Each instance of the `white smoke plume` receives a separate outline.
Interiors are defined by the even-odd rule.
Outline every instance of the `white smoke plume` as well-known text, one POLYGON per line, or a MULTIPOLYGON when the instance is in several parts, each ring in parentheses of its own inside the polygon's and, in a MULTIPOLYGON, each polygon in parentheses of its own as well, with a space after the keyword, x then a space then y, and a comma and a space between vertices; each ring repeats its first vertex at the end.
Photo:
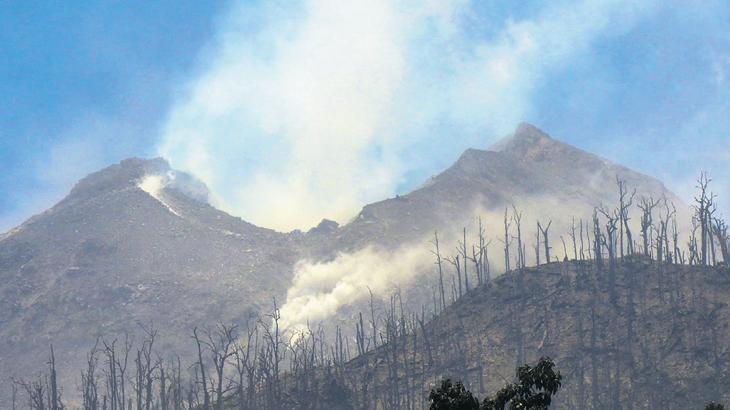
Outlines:
MULTIPOLYGON (((401 245, 398 249, 385 249, 370 247, 351 253, 341 253, 333 260, 325 262, 300 261, 296 266, 294 280, 287 293, 287 299, 281 309, 282 325, 295 333, 337 315, 345 306, 362 305, 372 292, 378 298, 386 297, 398 288, 421 287, 429 294, 429 288, 436 285, 438 276, 433 251, 432 236, 401 245)), ((463 240, 462 229, 466 228, 468 253, 472 250, 471 246, 478 243, 480 218, 486 239, 490 274, 493 279, 505 271, 504 217, 507 210, 510 242, 510 269, 516 269, 518 256, 516 211, 521 217, 521 239, 524 246, 526 267, 536 264, 537 221, 545 228, 549 224, 550 262, 561 261, 566 257, 570 259, 581 255, 580 223, 583 223, 583 255, 586 259, 592 251, 590 242, 593 235, 592 215, 595 207, 603 205, 609 210, 618 206, 618 192, 602 186, 606 201, 602 204, 591 204, 577 198, 568 202, 545 196, 527 196, 515 199, 514 207, 509 203, 506 208, 489 209, 477 202, 467 209, 462 218, 455 219, 447 226, 438 227, 446 297, 450 298, 454 267, 444 259, 456 256, 456 245, 463 240), (576 238, 574 246, 571 236, 574 225, 576 238)), ((641 243, 640 232, 640 211, 636 206, 641 195, 657 197, 655 192, 639 190, 630 211, 630 227, 637 245, 641 243)), ((685 203, 675 203, 681 238, 685 241, 689 214, 685 203)), ((540 235, 540 262, 545 263, 544 238, 540 235)), ((472 285, 476 282, 473 263, 469 262, 469 272, 472 285)), ((411 309, 420 309, 421 304, 432 305, 429 299, 418 301, 411 309)), ((666 211, 661 205, 654 213, 655 220, 666 211)), ((599 214, 600 228, 604 230, 605 218, 599 214)))
POLYGON ((294 281, 287 293, 286 303, 281 307, 282 326, 292 331, 304 330, 309 322, 321 321, 336 314, 339 308, 365 299, 371 291, 380 296, 387 294, 397 287, 410 283, 418 273, 430 268, 433 263, 427 244, 423 246, 405 246, 396 250, 387 250, 368 247, 353 253, 341 254, 331 261, 327 262, 312 263, 308 261, 302 261, 296 266, 294 281))
POLYGON ((170 113, 158 151, 176 168, 191 172, 212 188, 215 205, 260 225, 285 230, 310 227, 325 216, 344 222, 365 203, 392 195, 403 184, 415 183, 404 179, 406 174, 435 172, 449 157, 472 145, 486 145, 485 136, 503 135, 530 112, 532 93, 549 70, 557 69, 583 54, 597 38, 627 30, 652 8, 653 2, 632 2, 625 0, 552 1, 526 20, 481 21, 474 2, 367 0, 304 0, 297 2, 280 1, 234 4, 202 59, 207 62, 178 99, 170 113))

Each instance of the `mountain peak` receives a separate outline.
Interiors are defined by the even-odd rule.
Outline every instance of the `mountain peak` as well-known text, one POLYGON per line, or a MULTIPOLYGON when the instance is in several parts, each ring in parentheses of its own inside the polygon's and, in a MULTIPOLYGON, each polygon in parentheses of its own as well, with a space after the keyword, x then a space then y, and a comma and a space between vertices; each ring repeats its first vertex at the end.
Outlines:
POLYGON ((208 202, 209 191, 206 185, 191 175, 183 172, 173 170, 165 159, 158 157, 153 159, 135 158, 129 158, 98 171, 90 174, 79 181, 72 190, 69 197, 82 200, 95 197, 101 194, 136 186, 145 191, 149 191, 141 184, 149 178, 155 178, 154 184, 156 189, 169 188, 177 191, 190 198, 204 203, 208 202))
POLYGON ((141 158, 129 158, 90 174, 80 180, 72 189, 70 196, 94 196, 100 193, 127 187, 134 185, 143 177, 150 174, 161 174, 170 170, 169 164, 162 158, 145 159, 141 158))
POLYGON ((551 140, 550 136, 546 133, 537 127, 530 123, 522 122, 518 126, 513 134, 515 138, 528 139, 546 139, 551 140))
POLYGON ((551 138, 548 134, 531 124, 523 122, 519 124, 514 133, 498 141, 489 148, 490 151, 525 154, 529 152, 539 151, 559 143, 551 138))

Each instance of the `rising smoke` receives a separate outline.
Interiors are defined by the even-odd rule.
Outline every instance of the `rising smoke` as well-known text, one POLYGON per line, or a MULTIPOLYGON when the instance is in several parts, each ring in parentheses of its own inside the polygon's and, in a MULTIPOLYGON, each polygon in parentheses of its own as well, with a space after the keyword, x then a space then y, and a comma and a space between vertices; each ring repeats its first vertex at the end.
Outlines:
POLYGON ((159 150, 175 167, 193 173, 212 188, 215 205, 257 224, 282 230, 311 227, 324 217, 344 222, 364 204, 392 195, 399 186, 413 184, 404 175, 435 170, 446 151, 455 154, 471 145, 485 145, 487 136, 502 135, 530 112, 532 93, 547 72, 559 68, 582 54, 596 38, 629 28, 653 6, 647 2, 609 1, 551 2, 528 19, 487 22, 477 20, 473 4, 465 0, 454 2, 304 0, 295 4, 281 1, 234 5, 204 57, 206 64, 171 110, 159 150), (443 139, 448 137, 449 147, 444 149, 443 139))

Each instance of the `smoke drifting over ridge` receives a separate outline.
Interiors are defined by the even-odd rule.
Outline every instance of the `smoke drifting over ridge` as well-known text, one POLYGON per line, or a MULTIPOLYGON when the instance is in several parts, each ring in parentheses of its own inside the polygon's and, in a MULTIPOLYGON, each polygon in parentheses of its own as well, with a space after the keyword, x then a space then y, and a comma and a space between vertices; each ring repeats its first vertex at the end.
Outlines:
POLYGON ((304 0, 294 7, 284 2, 234 6, 209 49, 206 66, 171 110, 159 151, 175 168, 193 173, 212 188, 214 205, 260 225, 285 230, 310 227, 324 217, 345 221, 365 203, 392 195, 400 185, 416 182, 403 179, 407 172, 432 168, 434 155, 443 157, 443 138, 449 138, 457 152, 473 144, 487 144, 474 136, 504 134, 531 111, 531 93, 547 71, 557 69, 585 51, 599 37, 629 28, 653 6, 625 1, 552 2, 530 20, 501 22, 487 34, 474 24, 473 5, 467 1, 449 3, 381 0, 341 2, 326 0, 304 0), (407 151, 409 161, 402 160, 407 151))
MULTIPOLYGON (((287 292, 287 298, 281 309, 283 327, 295 332, 300 331, 337 316, 347 306, 363 307, 371 291, 377 299, 385 298, 398 289, 421 288, 428 297, 410 306, 417 311, 422 305, 433 306, 428 287, 437 285, 438 274, 433 251, 433 236, 429 235, 392 249, 370 246, 351 253, 340 253, 333 260, 322 262, 302 260, 295 267, 294 280, 287 292)), ((551 262, 560 261, 566 256, 571 259, 582 254, 588 259, 592 230, 592 215, 595 207, 602 206, 611 209, 618 205, 618 188, 602 187, 605 193, 605 203, 589 203, 577 200, 567 203, 548 196, 530 196, 516 199, 514 205, 508 203, 506 208, 510 232, 510 269, 516 269, 518 256, 516 211, 521 221, 520 230, 527 266, 536 266, 535 247, 538 221, 545 227, 550 223, 549 233, 551 262), (581 245, 580 221, 584 224, 584 240, 581 245), (576 237, 574 250, 571 235, 574 223, 576 237)), ((444 259, 457 256, 457 246, 463 239, 462 228, 466 229, 467 252, 472 253, 472 244, 478 244, 480 218, 487 246, 489 269, 492 279, 505 271, 504 246, 504 228, 505 208, 487 209, 479 199, 458 218, 452 218, 449 226, 439 226, 438 231, 443 267, 444 282, 447 299, 451 293, 452 280, 456 284, 454 267, 444 259)), ((657 196, 657 193, 638 190, 630 211, 630 227, 637 244, 641 242, 640 211, 636 205, 642 196, 657 196)), ((690 214, 688 206, 669 197, 677 214, 681 244, 687 241, 690 214)), ((477 280, 471 260, 468 270, 472 287, 477 280)), ((654 217, 666 216, 666 211, 662 206, 654 211, 654 217)), ((543 236, 540 241, 541 263, 545 263, 543 236)), ((599 221, 603 228, 606 218, 599 213, 599 221)))
POLYGON ((340 307, 363 301, 371 291, 379 297, 389 294, 394 288, 410 283, 418 274, 422 273, 432 265, 427 243, 422 246, 410 245, 394 250, 387 250, 370 247, 351 253, 340 254, 333 261, 314 263, 307 261, 300 261, 295 268, 295 275, 292 286, 288 289, 286 303, 281 307, 282 327, 294 332, 306 329, 307 324, 322 321, 336 314, 340 307))

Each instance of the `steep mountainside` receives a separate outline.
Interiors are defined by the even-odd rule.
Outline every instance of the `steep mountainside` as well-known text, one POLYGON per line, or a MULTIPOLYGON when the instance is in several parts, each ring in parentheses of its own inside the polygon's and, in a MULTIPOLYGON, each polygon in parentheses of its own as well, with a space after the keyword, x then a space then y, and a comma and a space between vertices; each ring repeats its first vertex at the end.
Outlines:
POLYGON ((23 224, 0 242, 0 368, 3 374, 25 374, 25 366, 36 368, 45 361, 48 345, 53 343, 63 361, 77 361, 83 358, 83 352, 97 334, 139 330, 138 323, 154 323, 164 334, 180 336, 171 347, 186 346, 191 326, 216 320, 244 322, 250 313, 259 311, 260 306, 269 307, 273 296, 282 296, 297 254, 296 246, 289 236, 251 225, 192 198, 172 183, 146 182, 152 187, 140 186, 146 175, 155 175, 165 179, 184 179, 185 175, 173 174, 164 161, 131 159, 88 176, 76 185, 69 196, 52 208, 23 224))
POLYGON ((468 388, 482 397, 493 392, 511 380, 518 365, 535 362, 542 356, 552 356, 564 377, 563 388, 557 396, 556 409, 614 409, 625 408, 680 409, 700 408, 709 401, 730 403, 730 272, 727 268, 669 265, 638 257, 620 261, 613 286, 608 269, 598 269, 593 262, 576 261, 550 264, 509 273, 468 293, 423 327, 408 317, 404 329, 410 329, 403 338, 397 323, 387 331, 389 343, 347 363, 338 375, 358 403, 367 407, 378 403, 386 408, 423 407, 430 388, 443 378, 464 381, 468 388))
MULTIPOLYGON (((411 193, 365 206, 355 219, 341 227, 327 220, 308 233, 281 233, 252 225, 206 204, 206 188, 190 176, 171 170, 163 159, 130 159, 85 177, 55 206, 0 237, 0 371, 20 375, 43 364, 49 343, 55 345, 63 375, 68 376, 63 363, 78 363, 96 335, 139 330, 139 323, 155 322, 162 334, 173 335, 165 347, 184 351, 191 326, 218 321, 244 323, 249 315, 269 308, 273 296, 283 300, 292 282, 294 266, 301 258, 322 259, 370 245, 385 247, 404 244, 425 247, 424 239, 436 231, 456 230, 480 214, 494 233, 505 207, 514 203, 525 211, 532 227, 536 218, 555 218, 554 230, 562 232, 571 217, 587 217, 596 204, 615 202, 615 178, 620 177, 641 194, 666 197, 681 204, 660 182, 554 140, 531 125, 522 124, 513 135, 487 151, 468 149, 455 164, 411 193)), ((430 293, 430 282, 412 286, 430 293)))
POLYGON ((686 211, 683 201, 666 189, 660 181, 553 139, 542 131, 529 124, 521 124, 513 134, 486 150, 470 149, 464 152, 454 165, 431 179, 422 187, 408 194, 365 206, 355 219, 334 233, 329 249, 355 249, 371 243, 390 246, 412 241, 420 241, 432 234, 435 228, 457 230, 482 215, 493 231, 501 226, 504 208, 514 205, 524 212, 528 227, 532 228, 536 219, 553 220, 554 232, 565 233, 573 217, 589 219, 594 207, 604 204, 611 205, 616 204, 618 193, 616 182, 617 178, 625 181, 630 189, 636 189, 637 201, 640 196, 665 197, 676 205, 679 213, 686 211))

